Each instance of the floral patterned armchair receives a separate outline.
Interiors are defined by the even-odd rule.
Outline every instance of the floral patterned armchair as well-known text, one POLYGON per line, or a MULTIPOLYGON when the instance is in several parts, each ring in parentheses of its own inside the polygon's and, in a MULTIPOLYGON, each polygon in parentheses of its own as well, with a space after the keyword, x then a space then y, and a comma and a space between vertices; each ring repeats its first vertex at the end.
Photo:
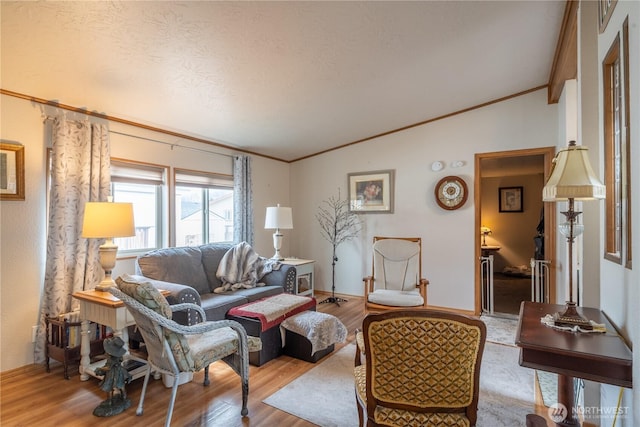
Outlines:
POLYGON ((149 283, 136 281, 124 275, 116 280, 118 288, 109 288, 110 292, 125 303, 144 339, 148 356, 147 370, 136 415, 142 415, 145 395, 151 371, 173 376, 172 392, 165 424, 170 426, 180 373, 205 370, 204 385, 209 385, 209 364, 222 359, 241 377, 242 395, 242 406, 241 415, 246 416, 248 412, 247 406, 249 370, 248 365, 248 340, 245 330, 239 323, 230 320, 206 321, 193 325, 185 326, 177 323, 171 319, 173 312, 180 310, 195 310, 204 321, 204 312, 200 306, 189 303, 170 305, 159 291, 149 283))

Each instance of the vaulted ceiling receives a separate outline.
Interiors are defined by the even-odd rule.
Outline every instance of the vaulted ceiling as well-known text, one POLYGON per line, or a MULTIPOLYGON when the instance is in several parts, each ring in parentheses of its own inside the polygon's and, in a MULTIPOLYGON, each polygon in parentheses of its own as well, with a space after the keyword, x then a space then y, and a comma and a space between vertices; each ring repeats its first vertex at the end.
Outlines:
POLYGON ((566 2, 562 1, 352 1, 231 2, 211 1, 187 2, 1 2, 1 89, 92 111, 267 156, 290 161, 492 101, 548 84, 566 2))

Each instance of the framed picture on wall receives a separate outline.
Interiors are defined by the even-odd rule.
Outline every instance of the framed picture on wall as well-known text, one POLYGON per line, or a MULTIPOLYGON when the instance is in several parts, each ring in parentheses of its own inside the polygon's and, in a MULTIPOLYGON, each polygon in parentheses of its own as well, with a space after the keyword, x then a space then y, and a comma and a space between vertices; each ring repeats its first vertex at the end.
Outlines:
POLYGON ((519 186, 520 187, 499 187, 499 212, 523 212, 523 187, 519 186))
POLYGON ((380 170, 382 171, 361 172, 348 174, 349 204, 349 211, 357 213, 393 213, 394 189, 394 170, 380 170))
POLYGON ((0 143, 0 200, 25 200, 24 146, 17 144, 3 143, 0 143))

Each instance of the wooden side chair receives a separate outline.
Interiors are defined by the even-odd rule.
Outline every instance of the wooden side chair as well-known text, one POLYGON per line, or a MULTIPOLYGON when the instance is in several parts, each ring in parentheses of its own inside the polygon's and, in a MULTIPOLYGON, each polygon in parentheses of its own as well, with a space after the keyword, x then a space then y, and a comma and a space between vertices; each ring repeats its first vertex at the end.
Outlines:
POLYGON ((356 334, 356 365, 354 370, 356 395, 360 425, 375 426, 475 426, 477 418, 481 361, 486 338, 486 325, 478 319, 465 315, 426 309, 409 309, 367 314, 363 322, 363 329, 356 334), (364 349, 365 362, 361 361, 362 345, 364 349))
POLYGON ((238 323, 232 320, 206 321, 204 312, 199 305, 188 303, 170 305, 161 293, 149 283, 123 279, 119 277, 116 281, 118 287, 108 289, 113 295, 122 300, 135 320, 143 338, 148 355, 146 372, 139 404, 136 413, 142 415, 145 396, 151 372, 173 375, 173 382, 168 411, 165 422, 166 427, 170 426, 178 386, 180 373, 195 372, 204 369, 204 385, 209 385, 209 375, 208 368, 211 363, 222 359, 241 377, 242 403, 241 415, 246 416, 248 412, 247 406, 249 370, 248 341, 245 329, 238 323), (188 326, 179 324, 171 319, 173 311, 186 310, 196 310, 203 322, 188 326))
POLYGON ((372 252, 373 251, 372 275, 363 278, 365 289, 364 293, 365 311, 379 311, 397 308, 422 307, 427 308, 427 286, 429 282, 422 277, 421 258, 422 260, 421 238, 417 237, 402 238, 398 237, 382 237, 376 236, 373 240, 372 252))

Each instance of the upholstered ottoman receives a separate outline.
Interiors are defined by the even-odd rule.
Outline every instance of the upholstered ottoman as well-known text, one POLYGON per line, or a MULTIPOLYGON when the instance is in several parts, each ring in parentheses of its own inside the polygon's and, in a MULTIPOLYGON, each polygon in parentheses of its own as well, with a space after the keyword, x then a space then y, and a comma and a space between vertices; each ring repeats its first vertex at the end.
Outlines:
POLYGON ((261 338, 262 350, 249 353, 249 363, 255 366, 260 366, 282 354, 282 340, 279 325, 287 318, 307 310, 315 310, 317 301, 313 298, 283 293, 229 309, 226 318, 237 321, 244 327, 248 335, 261 338))
POLYGON ((336 343, 345 341, 347 336, 347 330, 343 323, 336 317, 329 314, 312 311, 307 311, 288 318, 282 322, 281 327, 285 331, 284 354, 293 357, 313 363, 316 362, 333 351, 336 343))

